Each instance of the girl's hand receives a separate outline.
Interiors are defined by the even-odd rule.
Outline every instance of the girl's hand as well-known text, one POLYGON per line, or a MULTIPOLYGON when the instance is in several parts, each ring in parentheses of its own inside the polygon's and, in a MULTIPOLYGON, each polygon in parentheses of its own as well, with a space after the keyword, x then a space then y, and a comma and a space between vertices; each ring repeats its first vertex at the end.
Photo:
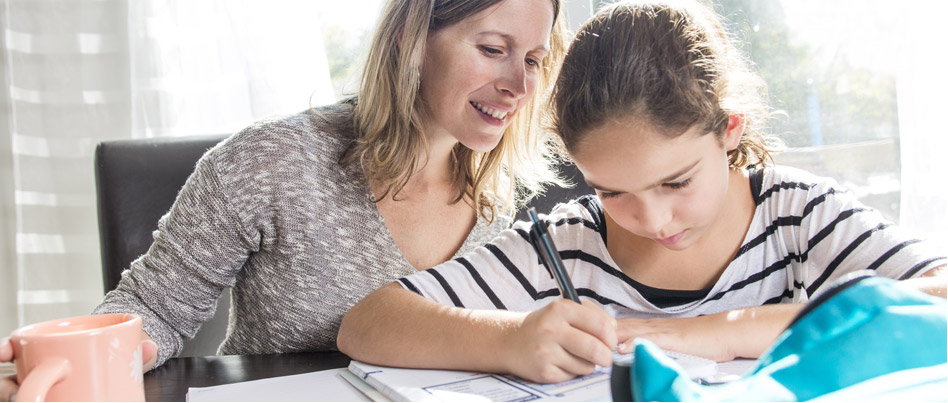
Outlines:
POLYGON ((732 360, 736 358, 758 358, 776 340, 802 308, 803 304, 773 304, 739 309, 693 318, 631 319, 619 319, 617 329, 619 340, 624 340, 619 349, 620 354, 631 351, 634 337, 642 337, 650 340, 663 349, 708 358, 719 362, 732 360))
POLYGON ((618 353, 630 353, 634 347, 633 340, 638 337, 648 339, 663 349, 707 358, 719 362, 732 360, 737 358, 730 344, 735 339, 740 339, 734 335, 729 335, 717 314, 692 318, 626 319, 619 319, 617 329, 619 340, 624 341, 617 347, 618 353))
POLYGON ((515 375, 541 383, 551 383, 564 381, 582 375, 591 373, 597 365, 606 367, 611 366, 613 357, 612 350, 617 342, 615 319, 591 303, 578 304, 567 299, 560 299, 539 310, 529 313, 524 320, 507 338, 505 351, 501 351, 507 361, 507 368, 515 375))

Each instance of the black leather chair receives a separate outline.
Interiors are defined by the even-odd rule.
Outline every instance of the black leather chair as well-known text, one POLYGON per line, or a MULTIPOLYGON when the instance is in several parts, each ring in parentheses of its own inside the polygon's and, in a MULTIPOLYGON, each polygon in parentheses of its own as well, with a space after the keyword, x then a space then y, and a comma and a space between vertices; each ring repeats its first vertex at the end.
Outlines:
MULTIPOLYGON (((108 292, 116 287, 123 272, 131 262, 146 252, 152 242, 152 232, 156 229, 158 219, 168 211, 184 183, 193 170, 198 159, 210 148, 226 137, 221 135, 169 138, 102 141, 95 150, 95 171, 100 242, 104 291, 108 292)), ((181 356, 203 356, 214 355, 226 332, 230 302, 230 293, 225 290, 218 302, 215 316, 203 324, 194 339, 186 340, 181 356)))
POLYGON ((586 184, 580 171, 573 164, 564 164, 559 167, 562 175, 573 187, 568 188, 552 187, 548 188, 544 194, 532 200, 528 203, 526 208, 519 212, 516 217, 517 220, 529 220, 527 213, 528 207, 535 207, 538 213, 549 213, 556 204, 563 203, 584 195, 593 194, 594 190, 586 184))

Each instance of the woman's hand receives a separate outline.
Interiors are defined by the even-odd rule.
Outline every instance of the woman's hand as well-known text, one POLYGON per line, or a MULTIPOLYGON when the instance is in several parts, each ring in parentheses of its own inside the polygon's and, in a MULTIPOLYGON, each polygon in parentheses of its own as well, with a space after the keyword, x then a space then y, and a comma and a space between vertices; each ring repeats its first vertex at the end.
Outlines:
POLYGON ((514 375, 542 383, 561 382, 577 376, 591 373, 597 365, 607 367, 611 365, 613 357, 612 350, 617 342, 615 319, 591 303, 578 304, 567 299, 560 299, 539 310, 529 313, 520 325, 513 330, 504 346, 507 350, 503 353, 508 359, 507 366, 514 375))
MULTIPOLYGON (((141 343, 143 363, 143 372, 147 372, 153 368, 157 359, 157 346, 145 332, 142 332, 142 339, 141 343)), ((0 378, 0 401, 14 401, 18 387, 16 380, 16 374, 11 376, 0 378)), ((9 338, 0 339, 0 362, 11 362, 14 358, 13 347, 9 338)))
MULTIPOLYGON (((18 387, 15 374, 7 377, 0 378, 0 401, 12 401, 14 398, 18 387)), ((9 338, 0 339, 0 362, 9 362, 13 360, 13 352, 12 345, 9 338)))
POLYGON ((154 368, 157 360, 157 344, 152 340, 148 334, 143 331, 141 344, 143 364, 143 373, 146 373, 154 368))
POLYGON ((778 337, 802 308, 803 304, 775 304, 741 309, 693 318, 628 319, 618 319, 617 335, 623 342, 618 349, 620 353, 629 353, 633 347, 633 338, 640 337, 648 339, 663 349, 708 358, 719 362, 732 360, 736 358, 758 358, 778 337))

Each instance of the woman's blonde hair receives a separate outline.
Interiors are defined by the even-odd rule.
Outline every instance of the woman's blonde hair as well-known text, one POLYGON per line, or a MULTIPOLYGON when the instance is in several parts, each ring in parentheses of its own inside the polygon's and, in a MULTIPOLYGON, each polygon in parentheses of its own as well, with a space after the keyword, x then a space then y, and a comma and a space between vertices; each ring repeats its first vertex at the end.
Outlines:
MULTIPOLYGON (((354 124, 359 137, 341 158, 343 164, 359 162, 369 179, 385 184, 386 192, 376 196, 380 200, 391 194, 396 197, 428 152, 427 139, 422 133, 422 104, 419 96, 420 76, 428 36, 477 13, 503 0, 392 0, 384 7, 370 47, 354 112, 354 124)), ((541 192, 546 183, 562 183, 551 169, 554 160, 550 133, 540 129, 538 100, 547 98, 567 44, 559 0, 552 0, 554 16, 549 54, 542 63, 534 98, 524 105, 506 130, 497 146, 489 152, 476 152, 459 144, 453 149, 454 181, 457 191, 456 203, 467 198, 473 202, 479 215, 491 222, 502 212, 510 212, 522 206, 523 202, 541 192)))
POLYGON ((674 138, 697 124, 721 137, 727 129, 729 115, 744 115, 745 130, 737 148, 728 152, 729 164, 732 168, 742 168, 752 164, 773 163, 772 154, 781 148, 780 141, 767 133, 767 121, 772 113, 766 102, 766 84, 751 68, 748 60, 740 53, 715 12, 696 1, 628 2, 614 4, 600 11, 580 29, 571 45, 562 67, 553 95, 554 127, 569 152, 574 152, 586 134, 610 121, 635 119, 674 138))

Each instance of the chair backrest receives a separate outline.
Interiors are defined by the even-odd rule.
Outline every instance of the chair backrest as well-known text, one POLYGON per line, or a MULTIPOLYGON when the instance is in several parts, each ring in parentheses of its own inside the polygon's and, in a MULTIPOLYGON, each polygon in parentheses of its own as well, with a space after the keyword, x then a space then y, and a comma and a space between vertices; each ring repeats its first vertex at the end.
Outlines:
MULTIPOLYGON (((100 242, 104 291, 108 292, 116 287, 123 271, 129 267, 130 263, 146 252, 153 240, 152 233, 157 227, 158 219, 168 211, 176 198, 180 189, 193 171, 197 160, 208 150, 226 137, 221 135, 168 138, 102 141, 95 150, 95 171, 100 242)), ((181 356, 197 356, 214 355, 226 331, 229 302, 229 292, 224 292, 218 304, 214 318, 203 324, 195 339, 187 340, 181 356)))

